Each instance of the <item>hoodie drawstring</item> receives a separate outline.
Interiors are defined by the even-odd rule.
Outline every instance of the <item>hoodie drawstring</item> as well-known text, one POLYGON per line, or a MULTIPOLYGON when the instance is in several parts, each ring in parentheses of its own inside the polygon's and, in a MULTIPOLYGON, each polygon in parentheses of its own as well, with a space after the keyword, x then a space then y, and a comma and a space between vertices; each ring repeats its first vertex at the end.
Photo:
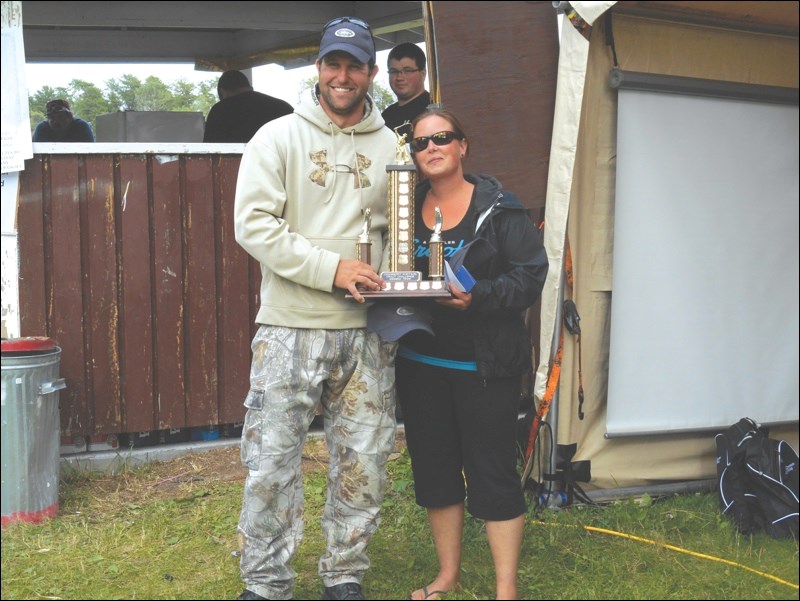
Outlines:
MULTIPOLYGON (((365 210, 363 198, 363 189, 355 140, 355 129, 350 129, 349 133, 352 151, 353 161, 353 166, 341 165, 341 167, 347 167, 350 174, 352 174, 355 180, 355 186, 359 192, 359 203, 362 216, 365 210)), ((331 146, 333 155, 329 160, 329 164, 333 167, 329 170, 333 171, 333 180, 330 187, 330 194, 324 203, 327 204, 332 200, 337 182, 339 169, 340 166, 337 159, 335 137, 336 133, 332 122, 328 122, 332 142, 331 146)))
POLYGON ((354 171, 354 176, 359 193, 359 203, 362 215, 365 215, 365 210, 363 198, 363 191, 361 178, 361 174, 359 168, 358 154, 356 149, 355 138, 355 130, 351 128, 350 133, 351 146, 353 151, 354 171))

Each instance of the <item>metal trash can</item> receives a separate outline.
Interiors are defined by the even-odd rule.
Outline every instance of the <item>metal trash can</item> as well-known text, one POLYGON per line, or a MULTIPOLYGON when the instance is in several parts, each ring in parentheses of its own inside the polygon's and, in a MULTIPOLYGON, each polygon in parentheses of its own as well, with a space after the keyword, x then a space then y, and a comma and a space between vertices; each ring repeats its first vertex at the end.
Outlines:
POLYGON ((2 339, 2 526, 18 521, 37 523, 57 513, 60 452, 60 420, 58 391, 66 387, 65 380, 59 377, 60 350, 50 338, 40 337, 2 339))

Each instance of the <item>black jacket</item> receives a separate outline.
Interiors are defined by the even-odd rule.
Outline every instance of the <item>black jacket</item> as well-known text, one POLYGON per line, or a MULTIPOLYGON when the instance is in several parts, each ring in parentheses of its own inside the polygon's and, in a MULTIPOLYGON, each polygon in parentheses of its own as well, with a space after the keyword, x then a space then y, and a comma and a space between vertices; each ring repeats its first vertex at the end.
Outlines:
POLYGON ((270 121, 293 112, 293 108, 287 101, 258 92, 250 90, 225 98, 214 105, 210 110, 206 121, 203 142, 210 143, 248 143, 262 125, 270 121))
MULTIPOLYGON (((471 291, 472 301, 467 314, 473 318, 475 354, 479 374, 485 378, 510 377, 524 374, 531 369, 532 350, 530 337, 524 322, 524 313, 540 296, 548 269, 548 261, 540 233, 531 222, 527 210, 513 193, 501 188, 501 183, 491 176, 466 174, 465 178, 476 186, 476 207, 475 240, 462 251, 466 253, 463 263, 477 281, 471 291)), ((431 183, 424 180, 417 186, 416 199, 424 199, 431 183)))

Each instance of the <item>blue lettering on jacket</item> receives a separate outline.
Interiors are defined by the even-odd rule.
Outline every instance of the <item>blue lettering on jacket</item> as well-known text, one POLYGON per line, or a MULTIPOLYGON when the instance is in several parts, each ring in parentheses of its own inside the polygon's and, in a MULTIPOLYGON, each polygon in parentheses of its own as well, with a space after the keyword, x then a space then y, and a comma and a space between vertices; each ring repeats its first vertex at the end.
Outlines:
MULTIPOLYGON (((449 258, 464 247, 465 242, 463 239, 457 242, 453 241, 443 247, 443 255, 445 258, 449 258)), ((419 258, 424 257, 430 257, 430 250, 427 245, 428 241, 422 241, 416 237, 414 241, 415 245, 415 257, 419 258)))

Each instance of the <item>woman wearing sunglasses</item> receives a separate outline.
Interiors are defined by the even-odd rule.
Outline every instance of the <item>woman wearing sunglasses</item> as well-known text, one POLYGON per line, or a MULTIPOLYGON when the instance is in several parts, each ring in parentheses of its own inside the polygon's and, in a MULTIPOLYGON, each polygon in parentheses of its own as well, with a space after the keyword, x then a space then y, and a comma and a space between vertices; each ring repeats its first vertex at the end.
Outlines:
POLYGON ((523 205, 492 176, 464 174, 462 163, 469 150, 469 141, 455 115, 442 108, 429 108, 414 120, 410 147, 422 181, 416 189, 415 268, 427 274, 430 236, 436 226, 437 207, 441 213, 441 233, 446 261, 462 263, 477 282, 467 293, 451 285, 452 298, 431 300, 434 336, 423 330, 415 330, 401 338, 396 365, 397 388, 404 417, 407 442, 412 462, 417 503, 426 508, 441 569, 432 582, 412 593, 410 599, 436 599, 456 586, 459 578, 464 510, 484 521, 496 571, 496 599, 517 599, 517 572, 526 507, 517 467, 516 432, 522 374, 531 369, 531 342, 524 320, 524 312, 539 298, 549 264, 539 235, 523 205))

